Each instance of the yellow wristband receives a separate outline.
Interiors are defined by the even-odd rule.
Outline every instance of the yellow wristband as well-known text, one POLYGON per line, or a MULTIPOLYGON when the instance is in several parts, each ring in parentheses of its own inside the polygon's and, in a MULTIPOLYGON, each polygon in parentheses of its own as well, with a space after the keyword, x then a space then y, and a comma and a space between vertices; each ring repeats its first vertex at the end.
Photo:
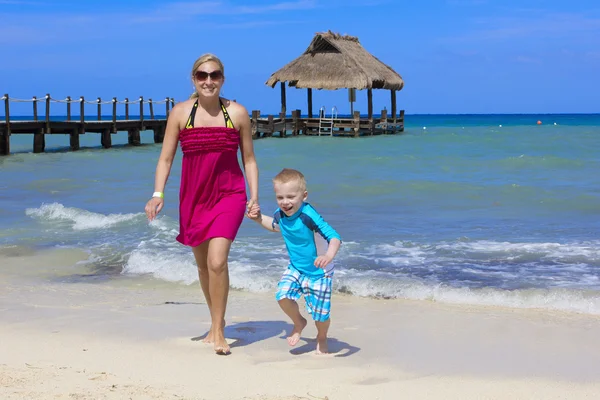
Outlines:
POLYGON ((164 193, 162 192, 154 192, 152 196, 153 197, 164 198, 164 193))

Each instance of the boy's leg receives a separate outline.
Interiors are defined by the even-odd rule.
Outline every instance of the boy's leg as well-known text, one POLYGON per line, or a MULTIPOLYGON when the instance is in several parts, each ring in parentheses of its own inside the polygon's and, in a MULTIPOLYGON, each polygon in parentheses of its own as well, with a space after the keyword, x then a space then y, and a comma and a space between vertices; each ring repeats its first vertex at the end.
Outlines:
POLYGON ((311 278, 307 287, 308 291, 305 295, 307 310, 314 319, 317 330, 317 339, 316 354, 324 354, 328 353, 328 330, 330 326, 330 315, 333 271, 332 271, 319 278, 311 278))
POLYGON ((278 284, 278 288, 276 298, 281 308, 284 312, 292 321, 294 325, 293 329, 287 339, 290 346, 296 345, 300 339, 301 333, 307 323, 306 319, 301 316, 297 302, 297 301, 301 296, 301 288, 299 278, 299 272, 296 270, 289 267, 284 273, 278 284))
POLYGON ((287 339, 290 346, 295 346, 300 339, 302 330, 307 326, 307 320, 300 314, 299 307, 296 301, 287 298, 283 298, 278 302, 281 308, 285 313, 292 321, 294 325, 293 329, 290 335, 287 339))
POLYGON ((316 339, 317 341, 316 354, 327 354, 328 352, 327 335, 330 324, 331 319, 329 318, 324 322, 314 321, 317 329, 317 335, 316 339))

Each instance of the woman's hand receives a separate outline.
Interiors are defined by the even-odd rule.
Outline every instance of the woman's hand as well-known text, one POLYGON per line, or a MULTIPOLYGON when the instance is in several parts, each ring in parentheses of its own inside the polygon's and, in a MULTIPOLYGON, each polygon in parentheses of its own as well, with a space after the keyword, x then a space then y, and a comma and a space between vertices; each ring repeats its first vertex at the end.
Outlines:
POLYGON ((246 205, 247 207, 246 214, 252 213, 251 212, 251 211, 255 205, 258 206, 258 201, 255 199, 250 198, 252 199, 248 200, 246 205))
POLYGON ((164 205, 164 199, 162 198, 156 197, 152 197, 147 203, 145 207, 145 212, 149 221, 152 221, 158 214, 162 209, 164 205))

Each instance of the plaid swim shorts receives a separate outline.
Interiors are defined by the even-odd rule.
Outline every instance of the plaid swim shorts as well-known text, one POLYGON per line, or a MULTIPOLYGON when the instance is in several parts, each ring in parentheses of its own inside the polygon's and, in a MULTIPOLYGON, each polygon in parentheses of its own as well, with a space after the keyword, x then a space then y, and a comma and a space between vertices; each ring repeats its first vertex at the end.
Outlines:
POLYGON ((307 311, 316 322, 324 322, 328 320, 330 315, 333 270, 320 277, 314 278, 306 275, 289 265, 279 282, 276 297, 277 301, 286 298, 296 301, 304 294, 304 297, 307 311))

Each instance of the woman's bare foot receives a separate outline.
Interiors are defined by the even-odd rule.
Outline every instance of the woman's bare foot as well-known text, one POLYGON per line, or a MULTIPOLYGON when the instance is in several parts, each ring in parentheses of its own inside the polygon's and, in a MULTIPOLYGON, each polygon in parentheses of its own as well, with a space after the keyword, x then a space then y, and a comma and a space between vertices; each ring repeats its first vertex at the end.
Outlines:
MULTIPOLYGON (((205 338, 202 341, 202 342, 207 344, 211 344, 215 342, 215 335, 212 324, 211 327, 205 338)), ((224 320, 222 326, 224 330, 225 324, 226 324, 224 320)))
POLYGON ((294 325, 294 327, 290 335, 287 339, 289 345, 291 346, 295 346, 299 341, 303 330, 306 326, 307 324, 307 320, 303 318, 302 319, 300 325, 294 325))
POLYGON ((325 337, 321 338, 317 337, 317 341, 316 354, 328 354, 328 343, 327 337, 325 337))
POLYGON ((222 330, 221 332, 215 333, 214 345, 214 349, 217 355, 226 355, 230 354, 230 347, 226 341, 224 337, 222 330))

